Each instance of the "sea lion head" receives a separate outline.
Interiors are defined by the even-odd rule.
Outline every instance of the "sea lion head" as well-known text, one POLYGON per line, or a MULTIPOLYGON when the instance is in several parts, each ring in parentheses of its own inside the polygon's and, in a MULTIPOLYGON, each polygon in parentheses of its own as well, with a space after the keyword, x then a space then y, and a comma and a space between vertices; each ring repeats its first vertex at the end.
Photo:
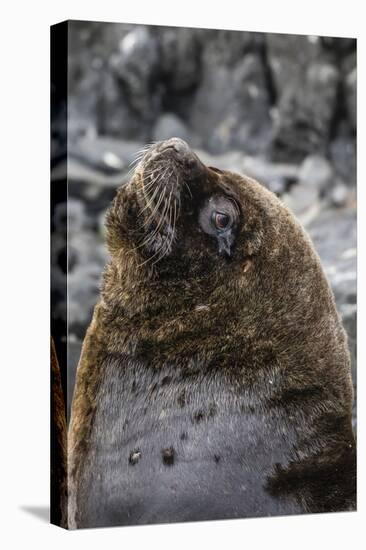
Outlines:
POLYGON ((263 242, 264 225, 270 212, 265 212, 265 201, 274 202, 271 196, 262 186, 242 176, 210 166, 205 166, 184 141, 176 137, 168 140, 154 144, 145 151, 128 185, 120 189, 107 216, 107 241, 112 258, 118 263, 126 262, 147 277, 187 278, 205 276, 207 282, 213 274, 216 280, 229 271, 233 274, 236 265, 240 275, 248 271, 263 242))

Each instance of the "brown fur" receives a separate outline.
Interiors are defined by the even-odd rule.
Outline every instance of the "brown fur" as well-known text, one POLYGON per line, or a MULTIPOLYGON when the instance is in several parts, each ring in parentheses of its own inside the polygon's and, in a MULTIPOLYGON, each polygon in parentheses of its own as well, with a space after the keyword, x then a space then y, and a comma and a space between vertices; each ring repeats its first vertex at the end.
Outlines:
POLYGON ((67 435, 65 405, 61 382, 61 376, 53 339, 51 337, 51 523, 58 525, 62 527, 67 527, 67 435))
MULTIPOLYGON (((107 217, 107 241, 111 259, 105 270, 101 295, 85 338, 78 368, 69 435, 70 487, 77 493, 78 473, 87 449, 98 400, 99 389, 105 357, 126 355, 157 370, 179 365, 186 377, 215 369, 237 395, 246 395, 246 411, 259 410, 265 415, 277 410, 281 430, 295 430, 297 441, 288 469, 274 468, 272 479, 267 480, 268 492, 278 496, 292 494, 307 512, 329 511, 355 508, 355 453, 351 422, 352 390, 349 355, 346 336, 336 309, 332 292, 322 270, 319 259, 306 233, 280 200, 254 180, 234 173, 200 166, 199 184, 192 180, 191 189, 198 203, 203 195, 223 190, 234 196, 240 208, 240 224, 231 261, 218 256, 211 239, 197 230, 183 208, 177 227, 177 245, 161 262, 140 264, 149 256, 143 248, 136 248, 141 240, 141 226, 135 224, 143 203, 138 191, 144 184, 144 163, 137 168, 129 185, 119 190, 107 217)), ((173 462, 172 452, 166 460, 173 462)))

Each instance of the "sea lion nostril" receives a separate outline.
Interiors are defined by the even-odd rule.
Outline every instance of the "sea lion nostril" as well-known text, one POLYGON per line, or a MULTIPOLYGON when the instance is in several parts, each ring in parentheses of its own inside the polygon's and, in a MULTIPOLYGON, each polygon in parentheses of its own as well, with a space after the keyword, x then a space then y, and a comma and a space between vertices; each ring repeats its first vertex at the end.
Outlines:
POLYGON ((162 143, 161 150, 172 149, 176 151, 179 155, 183 155, 184 156, 190 153, 191 152, 190 148, 187 143, 183 140, 182 139, 173 137, 173 138, 169 139, 162 143))

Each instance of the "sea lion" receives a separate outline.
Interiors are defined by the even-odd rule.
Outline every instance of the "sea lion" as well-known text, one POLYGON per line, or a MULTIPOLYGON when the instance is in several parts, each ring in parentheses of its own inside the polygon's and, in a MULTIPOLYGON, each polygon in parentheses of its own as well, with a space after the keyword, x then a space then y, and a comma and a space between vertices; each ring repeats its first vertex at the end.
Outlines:
POLYGON ((352 386, 346 336, 335 306, 333 295, 308 236, 281 200, 251 178, 204 165, 184 141, 175 138, 154 144, 145 151, 128 185, 120 188, 106 217, 107 241, 111 259, 104 272, 100 298, 84 341, 76 379, 69 436, 69 527, 88 527, 201 520, 349 510, 355 509, 355 443, 351 425, 352 386))

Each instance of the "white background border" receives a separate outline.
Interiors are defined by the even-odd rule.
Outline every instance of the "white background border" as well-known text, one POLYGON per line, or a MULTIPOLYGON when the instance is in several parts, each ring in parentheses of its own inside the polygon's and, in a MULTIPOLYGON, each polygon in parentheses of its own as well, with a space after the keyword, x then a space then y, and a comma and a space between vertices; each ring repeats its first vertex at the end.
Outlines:
MULTIPOLYGON (((1 226, 1 307, 0 312, 1 348, 1 431, 0 542, 3 548, 46 548, 59 549, 113 547, 117 545, 134 550, 142 548, 177 549, 213 548, 328 549, 359 548, 365 536, 365 461, 364 412, 365 377, 361 371, 365 366, 365 353, 361 335, 365 330, 364 308, 365 294, 359 287, 359 321, 358 388, 359 505, 357 513, 216 522, 162 526, 103 529, 69 533, 50 525, 24 508, 47 507, 49 494, 49 25, 67 19, 81 19, 159 24, 337 36, 358 37, 358 98, 366 98, 364 76, 364 20, 361 0, 333 1, 329 0, 236 2, 225 0, 214 5, 212 0, 179 1, 137 0, 130 2, 103 0, 20 1, 3 1, 1 9, 1 109, 0 124, 2 139, 0 168, 1 226)), ((365 162, 359 153, 358 178, 359 232, 359 281, 365 281, 365 258, 362 251, 365 233, 365 162)), ((358 152, 364 145, 365 109, 359 100, 358 152)))

